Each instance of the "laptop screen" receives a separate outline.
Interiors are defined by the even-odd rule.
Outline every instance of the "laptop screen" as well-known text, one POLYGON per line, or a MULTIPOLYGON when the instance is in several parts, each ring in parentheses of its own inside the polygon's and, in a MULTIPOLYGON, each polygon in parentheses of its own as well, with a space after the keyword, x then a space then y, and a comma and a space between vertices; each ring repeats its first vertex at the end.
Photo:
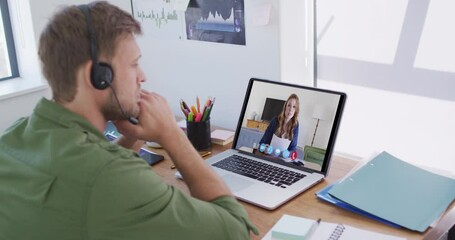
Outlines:
POLYGON ((328 169, 346 97, 344 93, 285 83, 259 79, 251 79, 248 86, 233 144, 233 148, 246 153, 253 154, 267 160, 294 168, 310 170, 326 174, 328 169), (275 116, 263 116, 275 112, 275 116), (275 104, 270 104, 270 99, 273 99, 275 104))

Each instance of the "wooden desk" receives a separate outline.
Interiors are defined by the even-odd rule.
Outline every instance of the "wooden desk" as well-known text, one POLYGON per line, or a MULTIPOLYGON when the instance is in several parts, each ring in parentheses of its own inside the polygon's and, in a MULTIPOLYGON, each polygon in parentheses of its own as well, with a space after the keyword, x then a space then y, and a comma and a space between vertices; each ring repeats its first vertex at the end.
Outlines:
MULTIPOLYGON (((315 193, 329 184, 334 182, 344 176, 358 163, 355 161, 340 157, 335 157, 331 165, 328 176, 322 182, 273 211, 266 210, 244 202, 241 202, 249 214, 250 218, 259 230, 260 234, 259 236, 252 235, 251 239, 261 239, 280 218, 284 214, 293 215, 313 219, 321 218, 323 221, 347 224, 356 227, 377 232, 403 237, 407 239, 422 239, 429 233, 429 229, 424 233, 416 232, 402 228, 397 229, 351 212, 321 201, 316 198, 315 193)), ((168 183, 177 187, 184 192, 189 193, 187 186, 184 182, 175 178, 176 169, 170 169, 173 164, 166 152, 160 149, 150 149, 165 156, 165 160, 153 166, 153 170, 159 175, 168 183)), ((212 145, 212 153, 209 157, 222 151, 230 148, 230 144, 225 146, 212 145)), ((455 204, 453 202, 449 209, 455 208, 455 204)))

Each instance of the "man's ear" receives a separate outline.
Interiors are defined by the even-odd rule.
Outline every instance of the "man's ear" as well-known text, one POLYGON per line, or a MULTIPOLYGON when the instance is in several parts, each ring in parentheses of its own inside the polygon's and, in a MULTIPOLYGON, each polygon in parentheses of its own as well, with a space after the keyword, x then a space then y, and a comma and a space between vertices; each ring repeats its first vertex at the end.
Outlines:
POLYGON ((79 81, 80 83, 85 85, 85 87, 89 87, 87 88, 93 87, 91 80, 91 75, 92 63, 94 63, 90 60, 82 64, 78 71, 78 77, 80 81, 79 81))

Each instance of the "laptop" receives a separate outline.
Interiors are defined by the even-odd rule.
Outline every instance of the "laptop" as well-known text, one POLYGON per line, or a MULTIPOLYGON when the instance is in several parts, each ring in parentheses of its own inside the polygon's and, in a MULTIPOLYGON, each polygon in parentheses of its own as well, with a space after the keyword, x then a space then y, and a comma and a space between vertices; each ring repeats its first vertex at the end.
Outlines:
POLYGON ((252 78, 249 82, 231 149, 221 152, 206 160, 221 177, 238 199, 266 209, 273 210, 321 181, 327 174, 329 169, 333 150, 346 99, 346 94, 339 92, 281 82, 252 78), (267 128, 274 119, 268 116, 280 115, 286 101, 291 94, 296 94, 299 99, 299 110, 297 115, 298 125, 298 134, 294 135, 297 145, 295 149, 285 149, 282 141, 266 142, 259 144, 267 128), (280 104, 265 104, 268 102, 277 102, 280 104))

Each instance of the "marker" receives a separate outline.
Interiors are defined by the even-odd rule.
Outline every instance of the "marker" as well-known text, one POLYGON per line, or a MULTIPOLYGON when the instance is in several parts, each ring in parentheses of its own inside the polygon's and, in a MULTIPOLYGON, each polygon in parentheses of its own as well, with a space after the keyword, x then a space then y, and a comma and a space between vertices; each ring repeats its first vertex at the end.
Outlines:
POLYGON ((187 121, 190 122, 192 122, 194 117, 194 116, 193 112, 189 112, 187 121))
POLYGON ((189 111, 189 108, 187 104, 186 105, 185 100, 184 102, 182 98, 181 100, 182 104, 184 108, 184 109, 188 109, 189 111))
POLYGON ((195 122, 200 122, 202 118, 202 114, 200 112, 198 113, 197 114, 195 120, 195 122))
POLYGON ((206 108, 208 109, 205 109, 202 119, 202 121, 206 121, 210 111, 210 107, 206 108))
POLYGON ((193 112, 194 116, 196 116, 198 112, 195 106, 191 106, 191 112, 193 112))

